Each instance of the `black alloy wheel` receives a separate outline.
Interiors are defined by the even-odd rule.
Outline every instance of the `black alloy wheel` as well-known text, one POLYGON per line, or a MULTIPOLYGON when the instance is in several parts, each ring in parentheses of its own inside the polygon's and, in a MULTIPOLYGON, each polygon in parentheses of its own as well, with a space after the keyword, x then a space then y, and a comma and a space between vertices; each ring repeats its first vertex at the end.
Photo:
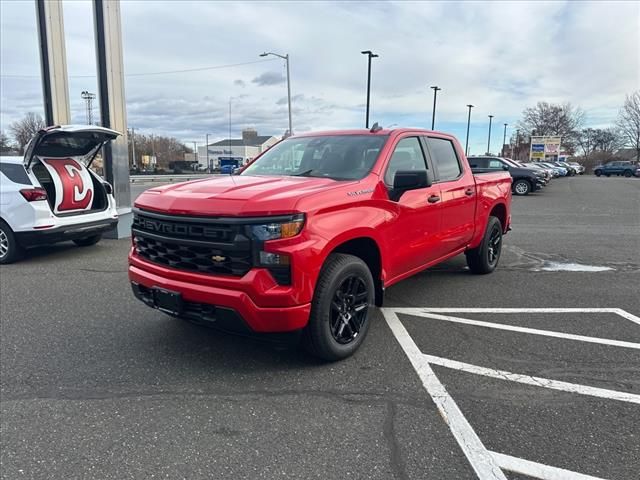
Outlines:
POLYGON ((367 319, 368 299, 369 295, 364 278, 356 274, 353 274, 342 281, 335 292, 331 303, 330 324, 331 333, 335 341, 342 345, 349 344, 355 340, 364 326, 367 319))
POLYGON ((502 237, 501 226, 498 224, 494 224, 491 231, 488 242, 487 249, 487 263, 494 268, 500 256, 502 243, 502 237))

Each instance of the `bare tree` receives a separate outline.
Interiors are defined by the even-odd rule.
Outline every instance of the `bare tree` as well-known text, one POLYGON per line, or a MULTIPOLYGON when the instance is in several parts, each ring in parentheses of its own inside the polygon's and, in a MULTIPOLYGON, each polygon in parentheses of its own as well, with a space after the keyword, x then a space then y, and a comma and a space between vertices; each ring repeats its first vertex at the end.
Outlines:
POLYGON ((578 143, 579 132, 584 120, 584 112, 579 108, 574 108, 570 103, 560 104, 552 104, 545 102, 538 102, 535 107, 529 107, 523 111, 522 118, 517 125, 521 132, 527 135, 550 136, 562 136, 562 141, 563 147, 572 153, 578 143))
POLYGON ((22 155, 24 152, 24 148, 37 132, 45 127, 45 123, 41 115, 30 112, 26 114, 24 118, 10 124, 9 129, 17 144, 19 150, 22 155))
POLYGON ((615 153, 618 149, 624 146, 624 140, 619 130, 615 128, 599 129, 586 128, 581 130, 577 138, 577 142, 581 149, 584 157, 586 158, 596 151, 605 152, 611 154, 615 153))
POLYGON ((3 153, 11 152, 13 149, 9 138, 4 132, 0 132, 0 154, 5 154, 3 153))
MULTIPOLYGON (((168 168, 170 162, 180 160, 184 160, 184 153, 192 152, 192 150, 173 137, 168 137, 156 135, 145 135, 140 133, 136 133, 135 140, 136 157, 139 158, 144 155, 155 155, 157 160, 157 167, 165 169, 168 168)), ((130 156, 132 149, 132 136, 128 135, 130 156)), ((136 164, 139 165, 138 161, 136 164)))
POLYGON ((636 150, 636 161, 640 161, 640 90, 626 96, 625 102, 619 113, 617 124, 624 138, 626 145, 636 150))

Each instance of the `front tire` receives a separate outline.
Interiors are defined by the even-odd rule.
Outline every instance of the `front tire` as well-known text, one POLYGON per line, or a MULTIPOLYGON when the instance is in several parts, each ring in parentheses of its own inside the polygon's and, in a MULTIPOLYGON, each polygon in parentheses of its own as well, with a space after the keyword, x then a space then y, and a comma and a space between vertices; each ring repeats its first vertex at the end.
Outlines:
POLYGON ((633 174, 631 170, 626 170, 624 173, 624 177, 630 178, 633 174))
POLYGON ((336 361, 349 357, 360 347, 369 329, 371 311, 374 300, 374 281, 368 266, 358 257, 345 254, 331 254, 326 261, 320 274, 314 294, 309 322, 303 334, 303 344, 307 351, 313 355, 328 361, 336 361))
POLYGON ((493 272, 498 265, 501 253, 502 245, 502 226, 500 220, 496 217, 490 216, 485 233, 481 243, 477 248, 469 250, 465 253, 467 264, 471 272, 478 274, 487 274, 493 272))
POLYGON ((603 173, 599 170, 595 170, 595 172, 594 172, 597 177, 600 177, 602 174, 603 173))
POLYGON ((18 243, 12 230, 5 221, 0 220, 0 264, 9 264, 18 260, 23 255, 23 249, 18 243))
POLYGON ((515 195, 522 196, 528 195, 531 191, 532 188, 530 182, 527 180, 520 179, 513 183, 513 192, 515 195))
POLYGON ((102 236, 101 234, 97 234, 99 235, 95 235, 83 238, 73 240, 73 241, 77 246, 84 247, 91 246, 96 244, 101 240, 102 236))

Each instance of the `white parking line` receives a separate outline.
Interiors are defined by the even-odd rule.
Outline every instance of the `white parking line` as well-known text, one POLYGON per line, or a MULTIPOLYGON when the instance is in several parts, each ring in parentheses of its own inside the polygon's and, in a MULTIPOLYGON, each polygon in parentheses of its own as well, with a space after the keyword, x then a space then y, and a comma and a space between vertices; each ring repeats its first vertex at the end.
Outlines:
POLYGON ((443 385, 438 379, 421 352, 394 312, 389 309, 381 309, 388 324, 420 378, 424 387, 430 395, 468 460, 480 480, 508 480, 493 457, 483 444, 443 385))
POLYGON ((543 308, 492 308, 470 307, 457 307, 452 308, 446 307, 429 308, 426 307, 422 308, 393 308, 398 313, 405 313, 412 314, 417 311, 423 312, 444 313, 611 313, 616 314, 637 324, 640 325, 640 317, 634 315, 619 308, 555 308, 551 307, 543 308))
POLYGON ((463 324, 516 332, 545 336, 564 339, 621 347, 625 348, 640 349, 640 343, 628 342, 573 334, 515 326, 462 318, 426 312, 422 309, 415 309, 414 313, 400 311, 397 313, 406 313, 414 316, 458 323, 463 324))
POLYGON ((509 381, 574 393, 640 404, 640 395, 632 394, 492 369, 425 354, 421 352, 398 317, 398 313, 519 332, 639 349, 640 344, 534 329, 478 321, 436 314, 435 312, 448 313, 613 313, 640 325, 640 318, 619 308, 525 308, 381 308, 383 315, 392 332, 410 361, 455 438, 480 480, 506 479, 502 469, 519 473, 542 480, 604 480, 599 478, 491 451, 486 448, 430 366, 431 363, 445 367, 509 381))
POLYGON ((428 363, 437 365, 448 368, 488 377, 539 387, 608 399, 640 404, 640 395, 588 386, 521 374, 500 370, 493 369, 430 355, 423 354, 428 363))
POLYGON ((495 452, 489 452, 494 459, 503 469, 522 474, 535 478, 543 480, 604 480, 604 479, 567 470, 538 463, 507 455, 495 452))

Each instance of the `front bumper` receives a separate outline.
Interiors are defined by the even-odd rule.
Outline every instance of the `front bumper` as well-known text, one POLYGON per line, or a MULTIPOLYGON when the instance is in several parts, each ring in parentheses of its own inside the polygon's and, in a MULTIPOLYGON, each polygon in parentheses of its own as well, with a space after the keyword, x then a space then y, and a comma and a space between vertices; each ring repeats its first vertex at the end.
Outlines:
POLYGON ((118 222, 118 218, 109 218, 101 220, 80 224, 60 226, 48 229, 23 231, 15 232, 16 241, 22 246, 27 247, 49 244, 88 237, 104 233, 116 227, 118 222))
POLYGON ((282 301, 283 289, 275 284, 266 271, 254 268, 241 278, 186 273, 163 268, 144 261, 134 256, 130 256, 129 276, 135 296, 149 306, 154 306, 150 291, 153 287, 180 293, 185 307, 180 315, 187 318, 209 323, 222 329, 242 333, 272 333, 296 331, 305 327, 308 322, 311 304, 270 306, 282 301), (258 305, 259 300, 263 305, 258 305))

